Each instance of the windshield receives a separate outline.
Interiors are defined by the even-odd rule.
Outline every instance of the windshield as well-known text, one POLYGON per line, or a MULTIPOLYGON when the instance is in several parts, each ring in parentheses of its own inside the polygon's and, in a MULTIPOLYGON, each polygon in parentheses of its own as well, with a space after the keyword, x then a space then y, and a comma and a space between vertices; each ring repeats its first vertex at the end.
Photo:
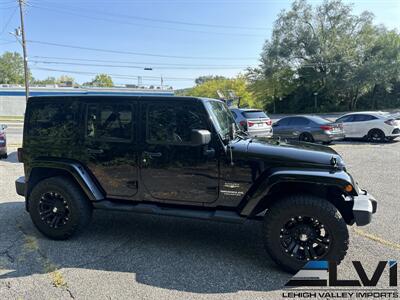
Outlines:
POLYGON ((223 102, 217 101, 206 101, 205 104, 206 108, 209 113, 213 123, 217 131, 224 140, 230 134, 230 128, 235 122, 231 113, 227 107, 223 102))

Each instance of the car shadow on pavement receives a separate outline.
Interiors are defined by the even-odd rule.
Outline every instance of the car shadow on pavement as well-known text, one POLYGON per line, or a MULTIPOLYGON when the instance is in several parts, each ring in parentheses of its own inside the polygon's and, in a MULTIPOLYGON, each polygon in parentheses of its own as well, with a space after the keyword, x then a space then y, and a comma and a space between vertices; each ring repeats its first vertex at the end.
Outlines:
POLYGON ((400 140, 395 139, 395 140, 388 141, 384 142, 372 142, 361 139, 355 139, 346 138, 348 139, 333 142, 332 144, 329 144, 329 146, 336 145, 365 145, 382 146, 394 144, 398 143, 400 140))
POLYGON ((13 163, 19 163, 17 153, 17 151, 13 151, 13 152, 8 153, 8 157, 7 159, 3 159, 1 160, 2 162, 13 163))
POLYGON ((91 225, 82 234, 65 241, 53 241, 42 236, 33 226, 22 202, 0 203, 0 225, 2 229, 0 236, 0 280, 10 278, 22 277, 38 274, 45 274, 68 268, 68 273, 78 269, 100 270, 110 272, 125 272, 132 273, 132 281, 160 288, 198 293, 227 293, 250 290, 257 291, 268 291, 281 289, 291 276, 281 271, 271 260, 263 248, 261 224, 256 221, 239 225, 177 218, 102 211, 95 211, 91 225))

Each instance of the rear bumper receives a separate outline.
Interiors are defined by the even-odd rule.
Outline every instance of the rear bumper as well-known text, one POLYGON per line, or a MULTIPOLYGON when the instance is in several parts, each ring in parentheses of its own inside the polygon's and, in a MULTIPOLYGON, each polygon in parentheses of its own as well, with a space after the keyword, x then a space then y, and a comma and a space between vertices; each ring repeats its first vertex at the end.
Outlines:
POLYGON ((259 130, 261 131, 248 131, 249 136, 254 137, 272 137, 273 135, 273 131, 271 130, 262 130, 264 131, 259 130))
POLYGON ((357 226, 362 226, 366 225, 370 223, 372 219, 372 215, 377 212, 377 202, 374 197, 364 190, 360 190, 358 196, 354 196, 354 200, 353 211, 354 219, 357 226))
POLYGON ((343 133, 322 133, 324 134, 319 134, 316 139, 324 142, 328 142, 338 140, 343 140, 345 138, 345 134, 343 133))
POLYGON ((21 177, 20 177, 15 181, 16 191, 18 195, 26 197, 25 196, 25 192, 26 188, 25 177, 23 176, 21 177))

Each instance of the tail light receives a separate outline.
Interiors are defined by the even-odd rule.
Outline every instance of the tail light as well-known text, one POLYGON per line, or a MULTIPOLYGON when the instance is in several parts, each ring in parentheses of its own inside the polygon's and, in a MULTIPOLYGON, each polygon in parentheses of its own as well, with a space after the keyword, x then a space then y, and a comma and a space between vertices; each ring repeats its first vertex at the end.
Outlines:
POLYGON ((240 123, 239 123, 242 128, 246 129, 247 127, 247 122, 245 121, 240 121, 240 123))
POLYGON ((23 162, 23 148, 18 148, 17 150, 17 154, 18 160, 19 162, 23 162))
POLYGON ((247 123, 248 127, 251 127, 255 124, 252 122, 248 121, 247 123))
POLYGON ((264 123, 270 126, 272 125, 272 120, 268 119, 270 120, 268 120, 264 123))
POLYGON ((394 126, 396 125, 396 121, 394 119, 390 119, 383 122, 387 124, 387 125, 394 126))
POLYGON ((325 131, 331 131, 333 128, 333 126, 329 125, 324 125, 320 126, 321 129, 325 131))

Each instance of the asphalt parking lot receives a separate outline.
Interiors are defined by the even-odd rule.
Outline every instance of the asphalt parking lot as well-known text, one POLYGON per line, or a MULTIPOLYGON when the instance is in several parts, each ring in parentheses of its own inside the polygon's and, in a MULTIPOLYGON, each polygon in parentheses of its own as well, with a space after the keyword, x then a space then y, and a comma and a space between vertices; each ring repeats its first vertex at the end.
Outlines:
MULTIPOLYGON (((219 223, 166 217, 155 217, 136 214, 96 211, 90 227, 81 235, 67 241, 52 241, 45 238, 34 228, 24 208, 23 198, 15 194, 14 180, 23 174, 23 167, 16 159, 16 147, 10 147, 8 160, 0 160, 0 299, 149 299, 282 299, 283 286, 291 276, 277 268, 264 251, 260 223, 251 221, 243 225, 219 223)), ((349 170, 361 187, 366 189, 377 198, 379 205, 372 224, 364 227, 350 228, 351 243, 347 257, 339 267, 341 279, 356 277, 351 261, 359 259, 369 274, 374 271, 379 260, 400 260, 400 203, 398 195, 400 191, 400 142, 384 144, 372 144, 360 142, 342 142, 331 146, 343 156, 349 170)), ((380 283, 380 288, 388 288, 386 271, 380 283)), ((19 138, 10 132, 9 142, 16 146, 19 138)))

